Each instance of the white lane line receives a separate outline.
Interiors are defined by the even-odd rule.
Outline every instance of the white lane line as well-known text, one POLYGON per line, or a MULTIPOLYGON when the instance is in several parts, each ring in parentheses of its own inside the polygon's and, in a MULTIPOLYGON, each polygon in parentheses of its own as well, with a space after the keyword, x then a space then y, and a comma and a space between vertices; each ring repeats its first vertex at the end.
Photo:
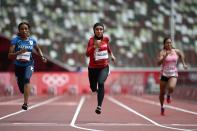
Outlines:
POLYGON ((85 96, 82 96, 79 103, 73 118, 70 124, 70 126, 75 128, 84 130, 97 131, 101 131, 103 130, 99 130, 87 128, 76 126, 75 123, 78 115, 81 109, 81 108, 85 101, 85 96))
POLYGON ((55 127, 53 126, 60 127, 64 127, 71 126, 69 124, 61 123, 0 123, 0 126, 16 126, 27 127, 25 126, 31 127, 29 126, 34 127, 48 127, 50 126, 55 127))
MULTIPOLYGON (((32 109, 43 105, 49 103, 58 99, 63 96, 57 96, 59 97, 52 98, 50 99, 37 104, 30 107, 29 108, 27 111, 32 109)), ((2 120, 9 117, 19 114, 26 111, 23 110, 21 110, 16 112, 3 116, 4 117, 0 117, 0 120, 2 120)))
MULTIPOLYGON (((46 105, 51 106, 75 106, 78 104, 75 102, 56 102, 54 103, 49 103, 46 105)), ((20 105, 23 103, 0 103, 0 105, 11 105, 12 106, 16 105, 20 105)), ((31 102, 32 105, 37 103, 35 102, 31 102)))
MULTIPOLYGON (((102 126, 156 126, 153 124, 149 124, 135 123, 86 123, 86 126, 89 126, 87 125, 92 126, 99 126, 97 125, 102 126)), ((171 126, 186 127, 197 127, 197 124, 161 124, 167 126, 171 126)), ((81 123, 80 125, 82 125, 81 123)))
MULTIPOLYGON (((134 99, 138 101, 150 104, 160 106, 160 103, 159 102, 155 102, 150 100, 140 98, 132 96, 126 96, 129 98, 134 99)), ((168 105, 164 105, 165 107, 179 111, 180 111, 191 114, 196 115, 197 115, 197 112, 190 111, 185 109, 173 106, 168 105)))
MULTIPOLYGON (((12 100, 11 100, 0 102, 0 105, 7 105, 16 104, 14 105, 19 104, 23 103, 23 99, 25 98, 20 98, 12 100)), ((29 99, 30 102, 32 100, 35 99, 35 96, 31 96, 29 99)), ((21 97, 23 97, 22 95, 21 97)))
POLYGON ((127 110, 143 118, 157 126, 164 128, 175 130, 186 131, 192 131, 189 129, 183 129, 171 127, 162 125, 156 122, 141 114, 127 106, 115 99, 109 96, 107 96, 108 100, 109 100, 114 103, 127 110))
POLYGON ((197 127, 197 124, 172 124, 170 125, 177 126, 183 126, 181 127, 190 126, 197 127))
POLYGON ((19 99, 12 100, 1 102, 0 103, 0 104, 4 105, 2 104, 7 104, 19 102, 23 100, 23 98, 17 98, 19 99))
MULTIPOLYGON (((47 127, 49 126, 53 126, 51 127, 56 126, 58 127, 61 126, 59 127, 63 126, 61 127, 66 126, 64 127, 70 126, 70 124, 60 123, 33 123, 29 122, 25 123, 21 123, 17 122, 18 123, 0 123, 0 126, 32 126, 39 127, 44 126, 42 127, 47 126, 47 127)), ((76 125, 85 126, 98 126, 96 127, 101 126, 114 126, 112 127, 116 126, 118 127, 121 126, 129 126, 133 127, 142 126, 153 127, 156 125, 152 124, 148 124, 136 123, 86 123, 82 124, 78 124, 76 125)), ((164 124, 162 125, 169 126, 173 126, 184 127, 182 126, 187 127, 197 127, 197 124, 164 124)))
MULTIPOLYGON (((119 123, 100 123, 102 124, 97 123, 93 124, 95 123, 90 123, 86 125, 83 126, 88 126, 92 127, 93 126, 98 126, 96 127, 100 126, 111 127, 109 126, 114 127, 122 127, 120 126, 125 127, 143 127, 141 126, 148 127, 155 127, 158 125, 151 124, 147 124, 133 123, 127 123, 123 124, 119 123)), ((196 128, 197 126, 197 125, 186 124, 182 125, 172 124, 163 124, 163 126, 176 126, 176 127, 181 126, 179 127, 183 126, 185 127, 189 127, 192 128, 190 127, 196 128)), ((197 129, 183 129, 181 130, 188 131, 196 131, 197 129)), ((83 124, 80 124, 81 127, 83 124)), ((176 130, 178 129, 173 129, 176 130)), ((174 127, 170 127, 172 128, 174 127)))

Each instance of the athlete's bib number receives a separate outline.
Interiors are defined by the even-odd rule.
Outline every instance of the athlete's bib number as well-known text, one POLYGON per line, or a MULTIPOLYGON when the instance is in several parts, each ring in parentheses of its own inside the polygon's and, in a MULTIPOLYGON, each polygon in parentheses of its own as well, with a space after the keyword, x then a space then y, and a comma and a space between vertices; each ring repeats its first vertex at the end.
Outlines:
POLYGON ((165 67, 163 71, 163 75, 166 76, 176 76, 177 75, 176 71, 177 72, 174 66, 167 66, 169 67, 165 67))
POLYGON ((30 60, 31 52, 27 52, 23 53, 19 55, 18 54, 16 59, 19 60, 21 59, 29 61, 30 60))
POLYGON ((95 58, 96 62, 98 60, 104 59, 108 59, 108 54, 107 50, 101 51, 95 50, 95 58))
POLYGON ((163 75, 168 77, 172 76, 176 76, 176 72, 174 71, 165 71, 164 70, 163 75))

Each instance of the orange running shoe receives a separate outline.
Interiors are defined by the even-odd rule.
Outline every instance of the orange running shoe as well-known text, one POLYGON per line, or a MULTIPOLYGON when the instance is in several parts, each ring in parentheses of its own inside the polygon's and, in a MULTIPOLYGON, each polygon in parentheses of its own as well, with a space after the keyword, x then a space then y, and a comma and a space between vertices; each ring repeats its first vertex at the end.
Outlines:
POLYGON ((167 100, 166 100, 168 104, 171 103, 171 96, 169 95, 167 95, 167 100))
POLYGON ((164 116, 165 116, 165 112, 164 114, 165 110, 162 106, 161 111, 161 115, 164 116))

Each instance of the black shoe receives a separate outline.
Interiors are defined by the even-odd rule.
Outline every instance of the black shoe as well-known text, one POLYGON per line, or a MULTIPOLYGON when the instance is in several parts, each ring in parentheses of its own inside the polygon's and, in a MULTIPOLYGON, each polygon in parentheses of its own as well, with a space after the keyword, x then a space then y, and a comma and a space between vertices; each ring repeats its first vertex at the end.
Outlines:
POLYGON ((98 105, 95 111, 97 114, 101 114, 101 107, 99 106, 98 105))
POLYGON ((28 109, 28 105, 24 103, 22 106, 23 111, 24 110, 27 110, 28 109))

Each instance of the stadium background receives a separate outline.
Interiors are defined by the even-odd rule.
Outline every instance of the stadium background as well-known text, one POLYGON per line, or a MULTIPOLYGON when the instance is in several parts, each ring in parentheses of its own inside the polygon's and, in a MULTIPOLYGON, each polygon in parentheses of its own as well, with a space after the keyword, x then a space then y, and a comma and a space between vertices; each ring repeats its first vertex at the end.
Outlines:
POLYGON ((117 64, 110 64, 111 70, 111 75, 107 81, 106 86, 106 92, 111 93, 132 93, 143 94, 144 92, 153 93, 158 93, 159 68, 156 63, 156 57, 163 44, 162 44, 164 37, 171 36, 174 41, 174 46, 183 51, 186 57, 186 61, 189 65, 189 71, 182 71, 182 66, 178 64, 180 75, 178 83, 178 87, 175 93, 175 97, 193 99, 197 99, 197 93, 196 89, 197 79, 197 72, 196 68, 197 64, 197 9, 197 0, 148 0, 82 0, 8 0, 0 0, 0 79, 0 94, 7 95, 17 94, 18 93, 13 72, 13 63, 7 59, 7 55, 10 42, 10 39, 16 35, 18 24, 22 21, 28 21, 31 26, 31 33, 37 40, 44 54, 50 61, 46 64, 42 64, 39 58, 35 54, 34 56, 36 63, 35 68, 35 72, 32 78, 33 88, 32 94, 41 94, 46 93, 59 94, 67 92, 76 94, 88 92, 87 71, 88 60, 84 55, 89 36, 93 35, 92 27, 95 22, 102 22, 105 26, 105 34, 109 36, 111 40, 111 47, 117 59, 117 64))

